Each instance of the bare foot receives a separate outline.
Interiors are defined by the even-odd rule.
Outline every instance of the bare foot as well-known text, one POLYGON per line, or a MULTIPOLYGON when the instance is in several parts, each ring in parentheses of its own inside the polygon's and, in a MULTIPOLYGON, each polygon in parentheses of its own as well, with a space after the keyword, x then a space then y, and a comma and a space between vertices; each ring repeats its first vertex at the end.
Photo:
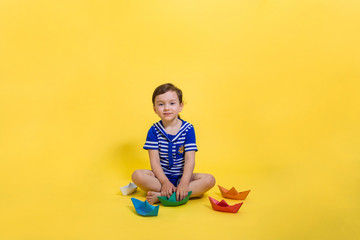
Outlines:
POLYGON ((146 199, 149 203, 149 204, 153 205, 152 204, 159 202, 158 196, 161 196, 161 193, 160 192, 148 191, 147 194, 146 199))

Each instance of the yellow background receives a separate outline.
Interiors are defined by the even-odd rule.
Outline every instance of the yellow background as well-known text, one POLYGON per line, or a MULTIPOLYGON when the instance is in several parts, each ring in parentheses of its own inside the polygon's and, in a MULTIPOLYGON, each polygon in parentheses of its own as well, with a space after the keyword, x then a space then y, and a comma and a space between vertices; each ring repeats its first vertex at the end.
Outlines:
MULTIPOLYGON (((359 239, 360 164, 360 2, 355 0, 334 1, 322 0, 281 1, 277 0, 243 1, 164 1, 40 1, 2 0, 0 7, 0 239, 8 240, 49 239, 120 239, 124 237, 136 239, 184 239, 188 238, 229 239, 359 239), (229 214, 212 211, 207 196, 221 199, 217 185, 204 197, 177 208, 161 207, 157 218, 142 218, 135 213, 129 196, 122 196, 118 188, 129 183, 132 171, 138 168, 149 168, 147 153, 142 148, 149 126, 158 120, 152 109, 151 96, 155 86, 171 81, 183 90, 186 103, 181 117, 195 125, 199 150, 196 156, 196 172, 212 172, 220 185, 228 188, 234 186, 239 190, 252 190, 238 214, 229 214)), ((134 196, 144 201, 145 192, 139 191, 134 196)))

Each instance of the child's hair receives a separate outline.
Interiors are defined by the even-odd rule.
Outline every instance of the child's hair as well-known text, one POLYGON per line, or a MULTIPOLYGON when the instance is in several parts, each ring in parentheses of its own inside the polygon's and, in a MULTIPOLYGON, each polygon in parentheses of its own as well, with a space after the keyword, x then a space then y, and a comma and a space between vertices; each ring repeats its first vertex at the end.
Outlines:
POLYGON ((183 101, 182 96, 182 91, 178 88, 172 84, 171 83, 167 83, 159 86, 154 90, 152 97, 152 101, 153 105, 155 104, 155 100, 156 96, 163 94, 169 91, 175 91, 178 97, 180 105, 183 101))
MULTIPOLYGON (((155 100, 156 96, 163 94, 169 91, 173 91, 176 92, 177 95, 179 100, 179 104, 183 103, 183 95, 181 89, 178 88, 171 83, 167 83, 159 86, 154 90, 152 97, 152 102, 154 106, 155 104, 155 100)), ((178 118, 180 118, 180 115, 178 115, 178 118)))

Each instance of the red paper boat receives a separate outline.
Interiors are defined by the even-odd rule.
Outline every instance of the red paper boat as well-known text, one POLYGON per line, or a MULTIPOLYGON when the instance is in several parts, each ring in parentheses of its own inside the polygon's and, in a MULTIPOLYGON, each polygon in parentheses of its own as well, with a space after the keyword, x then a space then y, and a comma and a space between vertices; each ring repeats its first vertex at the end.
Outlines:
POLYGON ((241 200, 245 200, 250 191, 251 190, 240 192, 239 192, 233 187, 229 190, 218 185, 219 188, 223 197, 226 198, 241 200))
POLYGON ((210 197, 209 198, 209 199, 213 209, 217 211, 228 212, 233 213, 237 213, 241 206, 242 206, 243 202, 233 205, 228 205, 226 201, 224 200, 223 200, 220 202, 210 197))

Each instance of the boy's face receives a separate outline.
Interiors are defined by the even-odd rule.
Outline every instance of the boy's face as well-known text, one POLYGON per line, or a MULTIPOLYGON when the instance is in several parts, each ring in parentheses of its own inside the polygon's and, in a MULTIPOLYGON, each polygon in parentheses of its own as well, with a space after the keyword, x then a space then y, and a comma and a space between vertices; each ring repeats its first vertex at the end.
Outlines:
POLYGON ((178 97, 175 91, 169 91, 165 93, 155 97, 154 110, 156 114, 160 117, 162 121, 170 122, 178 118, 179 113, 182 111, 183 106, 182 102, 180 105, 178 97))

